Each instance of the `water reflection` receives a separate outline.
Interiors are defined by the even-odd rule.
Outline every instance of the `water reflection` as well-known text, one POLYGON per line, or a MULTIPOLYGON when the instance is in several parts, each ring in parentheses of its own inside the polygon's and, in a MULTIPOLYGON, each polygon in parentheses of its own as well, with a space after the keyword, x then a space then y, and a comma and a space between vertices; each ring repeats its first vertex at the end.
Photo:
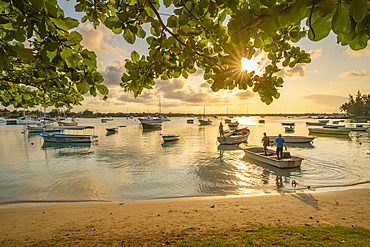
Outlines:
POLYGON ((47 154, 51 154, 55 157, 72 156, 82 156, 89 155, 95 152, 94 146, 97 144, 85 143, 60 143, 44 142, 41 147, 46 153, 47 154))
POLYGON ((178 143, 179 140, 175 140, 171 141, 165 141, 161 144, 163 147, 167 147, 175 144, 178 143))
POLYGON ((286 143, 287 146, 290 147, 306 148, 311 149, 309 148, 314 148, 314 145, 311 143, 286 143))
POLYGON ((322 137, 335 138, 346 139, 351 140, 351 137, 349 135, 345 135, 329 134, 313 133, 311 133, 308 135, 322 137))

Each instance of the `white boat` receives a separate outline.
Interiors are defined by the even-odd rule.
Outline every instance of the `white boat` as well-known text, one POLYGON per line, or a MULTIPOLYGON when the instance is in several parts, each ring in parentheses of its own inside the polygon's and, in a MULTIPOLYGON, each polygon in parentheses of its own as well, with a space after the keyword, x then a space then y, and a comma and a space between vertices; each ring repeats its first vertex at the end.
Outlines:
POLYGON ((170 121, 172 120, 165 116, 160 116, 157 118, 159 118, 163 121, 162 122, 166 121, 170 121))
POLYGON ((62 120, 64 121, 57 121, 58 125, 61 126, 77 126, 78 124, 78 122, 74 121, 62 120))
POLYGON ((267 157, 265 154, 264 149, 263 147, 249 147, 251 148, 247 148, 243 149, 248 157, 267 164, 280 168, 293 168, 300 167, 302 162, 303 158, 292 156, 289 158, 283 158, 282 160, 278 160, 275 151, 268 149, 267 153, 267 157))
POLYGON ((355 124, 355 126, 354 128, 352 124, 352 126, 345 127, 351 129, 351 131, 366 131, 370 128, 368 127, 364 127, 363 124, 355 124))
POLYGON ((244 128, 242 129, 234 130, 223 136, 217 137, 218 142, 223 145, 227 144, 228 145, 237 144, 245 142, 247 142, 248 138, 250 134, 250 130, 246 128, 244 128))
POLYGON ((163 140, 166 141, 172 141, 179 140, 180 138, 180 136, 178 135, 162 135, 163 140))
POLYGON ((348 134, 352 131, 351 130, 350 128, 308 128, 310 134, 315 134, 315 133, 320 134, 324 134, 341 135, 350 135, 348 134))
POLYGON ((228 124, 229 128, 237 128, 239 126, 239 122, 237 121, 233 123, 230 123, 228 124))
MULTIPOLYGON (((98 137, 97 135, 73 134, 69 134, 49 133, 49 134, 44 133, 39 135, 44 139, 45 142, 64 143, 86 143, 98 141, 98 137)), ((95 127, 89 126, 66 126, 62 128, 65 130, 82 131, 86 129, 92 129, 95 127)))
POLYGON ((106 123, 108 121, 113 121, 113 118, 102 118, 101 121, 102 123, 106 123))
POLYGON ((38 122, 38 121, 30 117, 26 116, 22 117, 20 117, 16 120, 16 124, 21 125, 28 125, 37 124, 38 122))
POLYGON ((139 118, 137 119, 141 122, 139 123, 162 123, 162 119, 158 118, 154 118, 150 116, 145 117, 147 118, 139 118))
MULTIPOLYGON (((312 142, 315 138, 316 137, 300 136, 282 136, 284 139, 286 143, 308 143, 312 142)), ((274 140, 279 136, 269 136, 270 142, 276 141, 274 140)))
POLYGON ((63 130, 63 128, 59 126, 47 125, 40 125, 36 126, 27 126, 26 131, 28 131, 28 133, 32 133, 49 132, 59 132, 63 130))
POLYGON ((161 129, 162 127, 162 123, 148 122, 143 122, 141 123, 143 128, 146 129, 161 129))
POLYGON ((208 119, 209 120, 198 119, 198 120, 201 126, 202 125, 211 125, 212 123, 212 121, 208 119))

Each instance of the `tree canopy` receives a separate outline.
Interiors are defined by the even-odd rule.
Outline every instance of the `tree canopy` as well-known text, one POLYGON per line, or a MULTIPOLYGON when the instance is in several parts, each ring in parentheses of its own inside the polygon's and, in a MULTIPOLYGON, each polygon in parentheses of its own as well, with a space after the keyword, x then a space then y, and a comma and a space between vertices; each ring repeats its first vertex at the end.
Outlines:
POLYGON ((349 97, 348 102, 343 104, 340 106, 340 110, 345 112, 354 116, 370 116, 370 94, 366 94, 362 95, 360 91, 358 91, 355 97, 350 94, 349 97))
MULTIPOLYGON (((135 50, 131 54, 131 59, 126 59, 125 68, 120 85, 126 92, 133 92, 136 98, 144 88, 151 89, 155 84, 155 79, 186 78, 200 68, 204 71, 204 78, 210 85, 213 91, 238 88, 242 90, 250 89, 259 94, 261 100, 267 104, 280 97, 278 89, 283 86, 284 79, 275 74, 283 67, 293 67, 300 63, 311 63, 310 55, 295 44, 305 36, 312 41, 319 41, 328 36, 331 31, 337 36, 337 42, 354 50, 365 49, 370 35, 370 3, 366 0, 235 0, 138 0, 78 0, 74 11, 86 13, 80 22, 90 21, 95 26, 104 25, 116 34, 121 34, 127 43, 134 44, 137 38, 145 38, 149 48, 149 56, 139 55, 135 50), (241 70, 240 62, 242 57, 250 59, 260 51, 268 53, 269 64, 264 67, 262 75, 253 71, 241 70), (169 17, 158 12, 160 7, 172 8, 173 12, 169 17), (149 27, 150 33, 146 33, 144 25, 149 27)), ((0 82, 0 103, 5 106, 11 105, 24 108, 37 105, 60 107, 64 105, 70 108, 80 103, 87 92, 95 96, 99 92, 107 99, 108 89, 102 83, 104 78, 97 70, 96 54, 85 49, 81 46, 82 36, 74 29, 79 25, 79 21, 64 15, 56 0, 0 0, 0 82)))

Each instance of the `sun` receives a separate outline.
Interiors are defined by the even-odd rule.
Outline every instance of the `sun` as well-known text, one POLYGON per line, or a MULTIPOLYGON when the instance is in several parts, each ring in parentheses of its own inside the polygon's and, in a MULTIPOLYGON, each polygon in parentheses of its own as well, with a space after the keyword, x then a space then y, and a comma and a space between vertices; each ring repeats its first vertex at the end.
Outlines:
POLYGON ((241 60, 241 67, 242 71, 246 71, 245 70, 249 72, 254 71, 258 72, 257 71, 258 67, 258 62, 256 58, 253 58, 250 60, 244 57, 242 57, 241 60))

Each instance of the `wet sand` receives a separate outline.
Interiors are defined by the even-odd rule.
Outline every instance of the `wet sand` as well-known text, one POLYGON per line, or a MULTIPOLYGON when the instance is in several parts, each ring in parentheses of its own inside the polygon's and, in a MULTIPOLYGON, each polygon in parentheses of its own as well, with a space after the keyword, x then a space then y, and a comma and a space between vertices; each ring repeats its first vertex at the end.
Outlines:
POLYGON ((370 228, 370 187, 352 187, 346 189, 334 191, 310 191, 295 193, 273 194, 254 196, 200 197, 194 198, 167 199, 143 201, 117 202, 56 203, 35 203, 0 205, 0 246, 7 246, 109 246, 145 246, 162 245, 167 241, 163 235, 172 232, 174 236, 180 236, 182 231, 194 234, 201 234, 214 231, 230 237, 234 232, 252 230, 262 226, 284 225, 289 226, 305 225, 312 226, 331 226, 336 225, 350 227, 359 227, 370 228))

